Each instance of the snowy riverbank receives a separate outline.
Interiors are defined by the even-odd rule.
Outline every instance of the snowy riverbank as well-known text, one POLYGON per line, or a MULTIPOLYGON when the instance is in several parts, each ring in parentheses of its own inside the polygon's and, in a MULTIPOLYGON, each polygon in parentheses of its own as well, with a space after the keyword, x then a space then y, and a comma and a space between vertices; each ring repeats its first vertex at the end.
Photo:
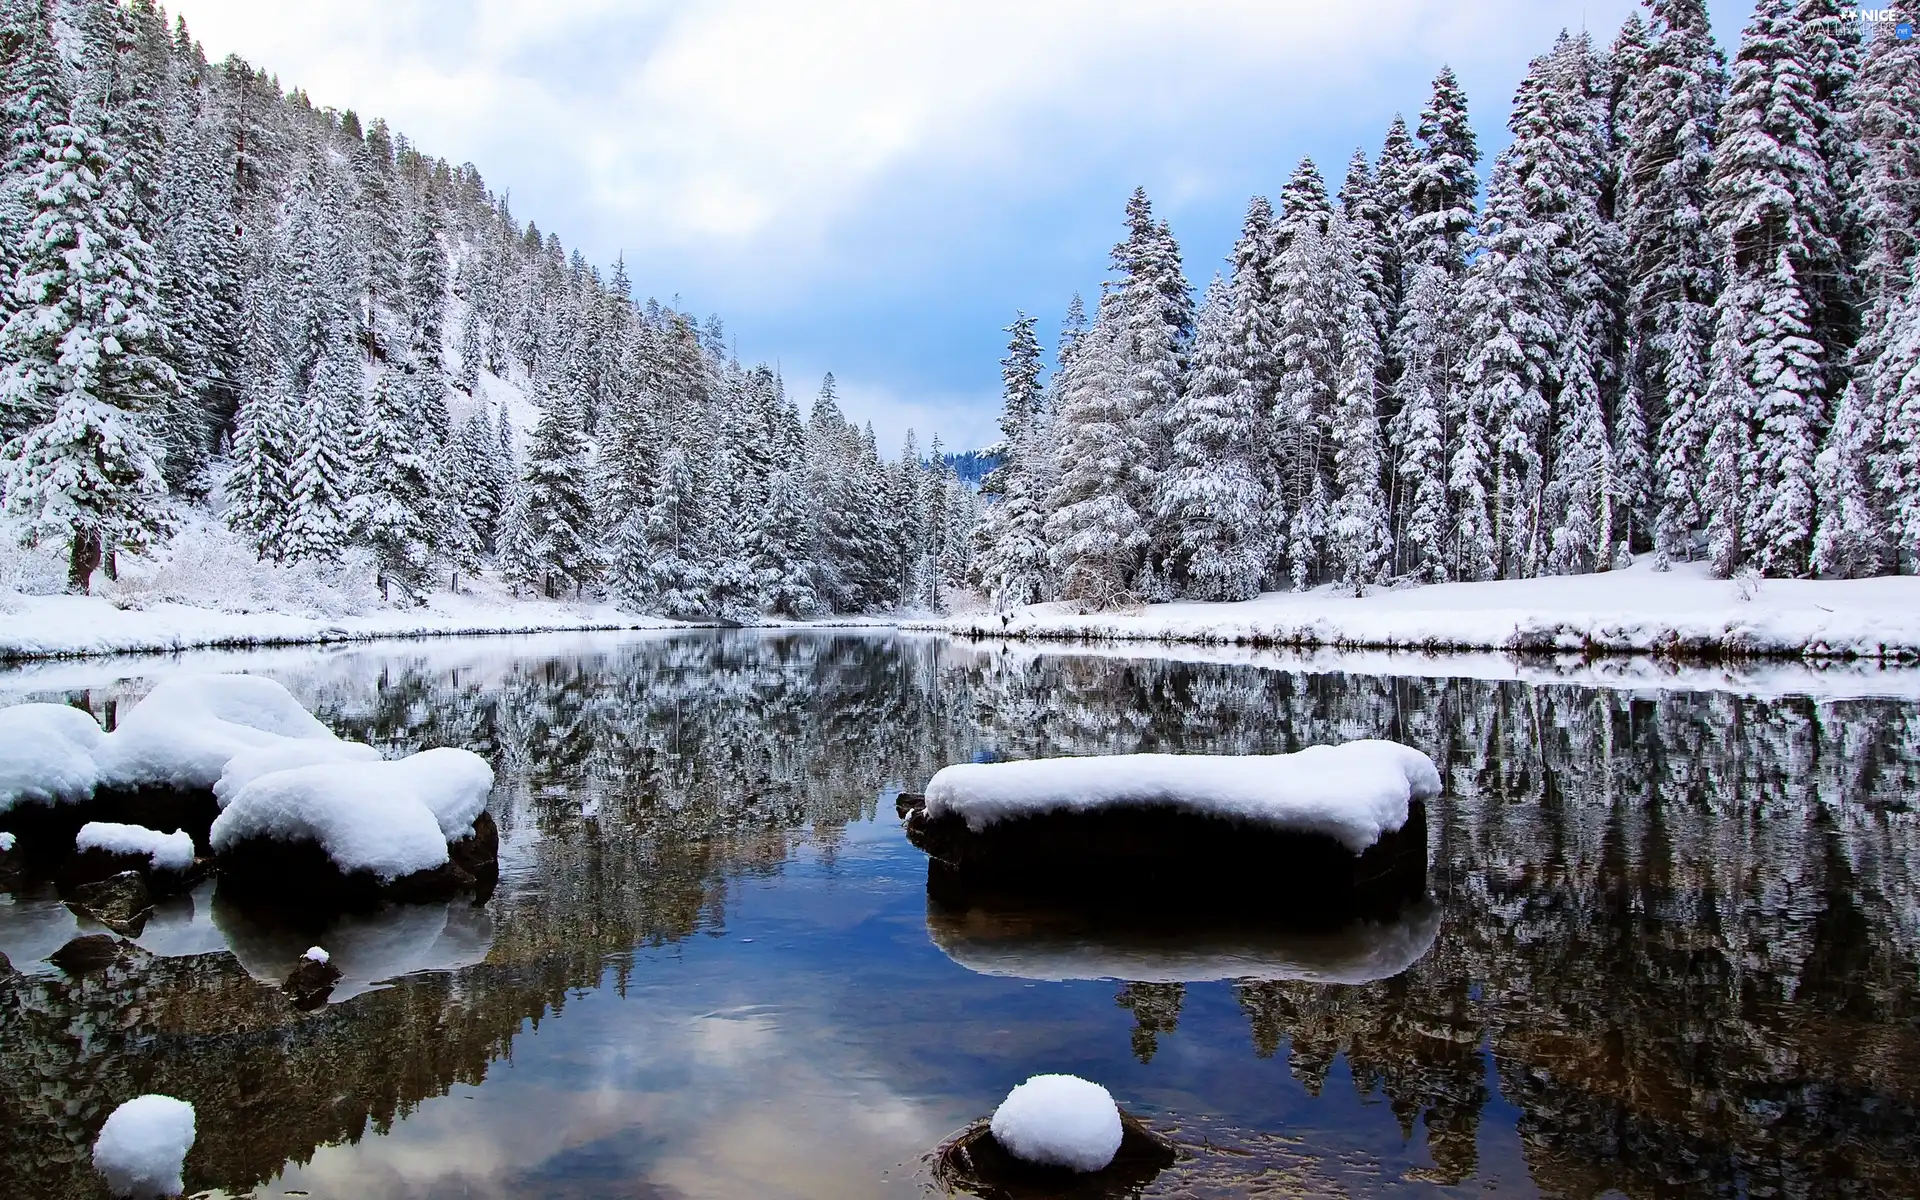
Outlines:
POLYGON ((965 613, 932 622, 908 622, 907 628, 936 630, 959 636, 1099 642, 1144 642, 1446 651, 1487 651, 1659 655, 1669 657, 1774 657, 1900 660, 1920 659, 1920 576, 1844 581, 1765 580, 1754 583, 1712 579, 1699 564, 1682 564, 1663 574, 1642 562, 1622 571, 1602 574, 1381 590, 1356 598, 1331 587, 1267 594, 1249 602, 1214 604, 1178 602, 1119 612, 1080 613, 1067 603, 1031 606, 1007 614, 965 613))

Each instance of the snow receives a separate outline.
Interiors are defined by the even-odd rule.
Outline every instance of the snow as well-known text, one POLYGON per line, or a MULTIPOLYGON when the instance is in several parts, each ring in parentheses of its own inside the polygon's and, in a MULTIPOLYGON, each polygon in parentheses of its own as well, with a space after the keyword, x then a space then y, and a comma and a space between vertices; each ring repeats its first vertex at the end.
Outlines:
POLYGON ((1855 580, 1766 580, 1744 601, 1738 581, 1712 579, 1703 564, 1677 564, 1667 573, 1642 560, 1623 570, 1594 574, 1375 590, 1360 598, 1330 586, 1230 603, 1175 602, 1128 611, 1078 613, 1066 604, 1034 605, 1006 614, 973 613, 909 626, 965 635, 1014 638, 1219 643, 1425 650, 1569 651, 1590 654, 1642 654, 1712 650, 1733 655, 1889 659, 1920 657, 1920 576, 1893 576, 1855 580))
POLYGON ((929 938, 955 963, 979 975, 1049 982, 1090 980, 1154 983, 1197 983, 1229 980, 1354 985, 1391 978, 1404 972, 1430 952, 1441 926, 1441 910, 1430 901, 1414 906, 1390 922, 1358 922, 1339 930, 1315 934, 1282 930, 1181 928, 1164 931, 1093 929, 1049 922, 1046 913, 974 914, 928 918, 929 938))
POLYGON ((1111 807, 1166 807, 1194 814, 1228 818, 1292 832, 1331 836, 1356 855, 1407 822, 1409 800, 1430 798, 1441 791, 1437 768, 1423 753, 1397 743, 1370 739, 1273 756, 1217 756, 1149 754, 958 764, 939 771, 925 789, 929 819, 956 813, 975 833, 1000 820, 1056 811, 1085 812, 1111 807))
POLYGON ((49 804, 71 803, 91 798, 100 776, 94 753, 104 735, 99 725, 87 712, 65 705, 35 703, 0 709, 0 814, 24 803, 49 804))
POLYGON ((330 959, 328 952, 320 946, 312 946, 302 956, 305 960, 325 965, 330 959))
POLYGON ((166 834, 137 825, 106 822, 89 822, 81 828, 76 836, 76 850, 97 849, 117 854, 146 855, 153 870, 181 872, 191 868, 195 855, 192 837, 183 831, 166 834))
POLYGON ((195 1139, 195 1111, 191 1104, 164 1095, 146 1094, 122 1103, 107 1119, 95 1141, 92 1156, 94 1167, 105 1177, 110 1189, 119 1196, 152 1197, 179 1195, 184 1189, 183 1173, 185 1158, 195 1139))
POLYGON ((315 842, 342 872, 366 871, 386 882, 448 862, 448 839, 465 833, 485 806, 494 779, 490 766, 469 751, 442 748, 390 762, 339 762, 304 766, 263 775, 234 792, 212 827, 210 841, 215 852, 226 852, 253 838, 315 842))
POLYGON ((249 749, 280 746, 294 740, 334 741, 336 736, 305 709, 280 683, 262 677, 246 675, 183 676, 164 681, 122 717, 116 730, 105 738, 97 754, 103 785, 129 787, 156 785, 195 789, 213 788, 234 756, 249 749))
POLYGON ((362 743, 333 739, 315 739, 283 741, 243 750, 229 758, 221 775, 214 785, 216 801, 223 808, 243 787, 262 776, 283 770, 328 763, 377 761, 381 756, 376 749, 362 743))
POLYGON ((1123 1136, 1118 1107, 1105 1087, 1066 1073, 1035 1075, 1013 1089, 992 1115, 990 1129, 996 1141, 1016 1157, 1032 1164, 1064 1167, 1083 1173, 1105 1169, 1118 1151, 1123 1136))
POLYGON ((8 852, 12 850, 16 843, 15 835, 10 832, 0 832, 0 852, 8 852))

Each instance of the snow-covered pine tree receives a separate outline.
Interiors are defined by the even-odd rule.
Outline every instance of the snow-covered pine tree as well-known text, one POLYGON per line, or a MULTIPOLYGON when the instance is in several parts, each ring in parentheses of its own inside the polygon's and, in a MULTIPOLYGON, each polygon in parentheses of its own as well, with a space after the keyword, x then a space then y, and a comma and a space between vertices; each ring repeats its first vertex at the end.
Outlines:
MULTIPOLYGON (((1396 235, 1397 222, 1391 224, 1389 214, 1381 199, 1365 152, 1356 148, 1339 193, 1342 214, 1347 224, 1347 235, 1352 245, 1355 266, 1361 286, 1365 289, 1369 318, 1374 327, 1376 344, 1384 347, 1392 332, 1391 317, 1397 305, 1397 293, 1389 287, 1387 275, 1392 266, 1389 248, 1396 235)), ((1385 362, 1383 357, 1381 364, 1384 382, 1385 362)))
POLYGON ((1338 391, 1333 421, 1335 493, 1327 523, 1328 559, 1341 584, 1360 595, 1368 584, 1379 582, 1392 557, 1391 532, 1382 475, 1384 457, 1378 410, 1378 388, 1382 355, 1367 290, 1347 243, 1346 222, 1337 219, 1328 233, 1334 244, 1333 262, 1348 264, 1346 274, 1329 278, 1328 283, 1345 301, 1338 391))
POLYGON ((148 432, 152 414, 167 407, 180 385, 166 361, 165 329, 159 320, 152 251, 131 222, 132 188, 97 132, 103 122, 95 96, 76 101, 71 121, 52 127, 32 187, 35 211, 12 284, 17 308, 0 331, 0 395, 11 420, 29 427, 6 446, 3 507, 30 540, 56 539, 69 545, 69 588, 86 591, 93 571, 104 562, 111 573, 115 548, 140 549, 168 525, 164 478, 148 432))
POLYGON ((805 619, 819 614, 824 608, 815 581, 813 530, 816 518, 810 508, 802 474, 794 469, 780 471, 770 480, 768 503, 757 519, 749 547, 757 588, 767 611, 792 619, 805 619))
POLYGON ((405 367, 407 388, 413 393, 413 402, 425 424, 425 432, 442 444, 446 440, 449 418, 446 402, 447 381, 444 363, 444 329, 447 300, 447 259, 441 240, 443 225, 438 198, 430 188, 415 217, 407 239, 405 292, 409 327, 409 344, 405 367))
POLYGON ((1462 378, 1465 390, 1463 401, 1478 413, 1490 438, 1492 517, 1496 559, 1502 577, 1524 577, 1537 572, 1544 547, 1540 522, 1546 465, 1541 443, 1550 417, 1546 390, 1553 377, 1554 350, 1561 338, 1560 294, 1553 279, 1551 233, 1532 221, 1508 151, 1497 157, 1478 252, 1462 291, 1468 353, 1462 378))
POLYGON ((1707 428, 1703 420, 1708 362, 1706 350, 1714 331, 1711 309, 1718 287, 1718 256, 1706 214, 1726 65, 1714 40, 1704 0, 1651 0, 1650 39, 1631 85, 1618 211, 1629 259, 1625 321, 1642 369, 1648 422, 1658 430, 1651 486, 1657 510, 1653 541, 1661 563, 1692 556, 1692 540, 1703 519, 1698 503, 1707 428))
POLYGON ((515 583, 538 587, 550 599, 571 591, 576 595, 599 577, 601 569, 590 489, 590 471, 586 443, 572 399, 556 374, 549 374, 540 383, 541 416, 528 451, 522 476, 524 511, 517 534, 525 540, 518 553, 509 557, 509 578, 515 583))
POLYGON ((670 446, 662 456, 659 479, 648 509, 645 528, 649 556, 648 577, 653 610, 670 617, 693 618, 709 613, 713 581, 705 545, 707 517, 690 456, 680 446, 670 446))
MULTIPOLYGON (((1376 192, 1381 210, 1379 233, 1383 249, 1382 274, 1386 297, 1387 330, 1397 325, 1407 279, 1407 264, 1405 260, 1405 225, 1411 215, 1411 190, 1417 163, 1417 150, 1403 118, 1397 113, 1389 126, 1373 170, 1376 192)), ((1397 376, 1397 365, 1389 365, 1389 376, 1397 376)), ((1389 358, 1397 352, 1389 345, 1389 358)))
POLYGON ((1344 298, 1326 284, 1328 279, 1352 272, 1338 260, 1331 235, 1309 223, 1303 226, 1277 260, 1273 288, 1278 310, 1277 377, 1271 412, 1272 469, 1279 508, 1288 513, 1288 533, 1280 545, 1284 560, 1273 564, 1276 574, 1292 575, 1299 587, 1315 573, 1295 556, 1304 554, 1306 562, 1318 562, 1321 548, 1314 542, 1325 521, 1306 512, 1315 492, 1324 494, 1332 463, 1330 428, 1338 385, 1344 298))
POLYGON ((1591 314, 1572 324, 1561 361, 1558 423, 1552 478, 1544 494, 1545 507, 1556 523, 1546 538, 1548 549, 1546 569, 1554 574, 1576 574, 1604 570, 1611 566, 1611 451, 1590 348, 1597 339, 1591 314))
MULTIPOLYGON (((7 51, 0 69, 0 117, 7 135, 0 162, 0 283, 0 326, 17 309, 13 286, 40 202, 32 187, 42 174, 45 155, 54 130, 65 123, 71 107, 59 56, 53 40, 49 0, 5 0, 0 5, 0 43, 7 51)), ((0 406, 0 442, 21 435, 46 415, 0 406)), ((0 397, 0 405, 11 404, 0 397)))
POLYGON ((1278 382, 1279 314, 1274 294, 1273 213, 1267 198, 1256 196, 1249 201, 1241 233, 1230 254, 1232 270, 1229 283, 1234 349, 1241 371, 1263 411, 1269 411, 1278 382))
MULTIPOLYGON (((375 557, 376 583, 388 600, 396 587, 416 603, 425 601, 442 524, 441 480, 433 455, 438 452, 426 421, 415 405, 412 390, 392 372, 381 372, 372 393, 361 454, 361 487, 355 505, 356 535, 370 547, 375 557)), ((531 518, 539 518, 538 510, 530 510, 531 518)))
POLYGON ((1418 131, 1420 149, 1407 183, 1410 215, 1404 227, 1403 246, 1407 270, 1422 264, 1438 265, 1453 275, 1464 271, 1469 239, 1475 223, 1474 202, 1478 192, 1477 166, 1479 159, 1478 144, 1469 122, 1466 97, 1450 67, 1443 67, 1434 82, 1432 98, 1421 116, 1418 131))
MULTIPOLYGON (((1443 268, 1427 263, 1415 269, 1395 336, 1404 368, 1396 382, 1397 410, 1388 427, 1400 518, 1395 544, 1397 570, 1423 582, 1443 582, 1452 577, 1482 578, 1481 547, 1476 543, 1453 549, 1448 546, 1450 480, 1471 499, 1471 483, 1457 477, 1470 468, 1484 470, 1484 446, 1467 459, 1455 458, 1450 469, 1445 446, 1445 414, 1454 407, 1463 410, 1463 423, 1479 427, 1478 412, 1470 397, 1455 403, 1454 328, 1458 313, 1457 286, 1443 268)), ((1484 513, 1461 512, 1463 531, 1484 524, 1484 513)))
POLYGON ((1267 526, 1268 485, 1267 415, 1243 366, 1242 348, 1250 338, 1239 326, 1242 311, 1232 290, 1217 277, 1208 290, 1200 314, 1192 368, 1185 388, 1172 413, 1173 463, 1158 483, 1159 518, 1169 534, 1171 579, 1187 595, 1200 600, 1246 600, 1258 595, 1272 553, 1267 526))
POLYGON ((1870 460, 1875 447, 1872 438, 1874 426, 1861 399, 1865 387, 1856 380, 1844 392, 1824 447, 1815 460, 1814 493, 1817 500, 1817 520, 1809 563, 1813 574, 1829 578, 1856 578, 1880 573, 1885 568, 1887 523, 1871 487, 1870 460))
POLYGON ((1279 212, 1273 224, 1273 255, 1283 254, 1301 231, 1310 227, 1318 234, 1325 236, 1332 217, 1333 209, 1323 177, 1311 157, 1303 157, 1281 191, 1279 212))
POLYGON ((1016 449, 1040 414, 1045 392, 1040 381, 1044 369, 1040 347, 1035 331, 1036 319, 1020 311, 1013 323, 1004 330, 1010 337, 1007 355, 1000 362, 1003 385, 1000 440, 987 451, 1000 460, 981 482, 981 494, 991 497, 1004 496, 1012 475, 1019 470, 1016 449))
POLYGON ((355 477, 355 448, 360 435, 359 420, 363 408, 361 359, 352 342, 336 342, 324 352, 310 382, 288 470, 291 505, 284 536, 284 555, 290 559, 336 560, 348 542, 353 522, 352 500, 358 483, 355 477))
POLYGON ((1128 598, 1147 549, 1147 528, 1133 498, 1146 494, 1152 480, 1142 467, 1147 450, 1139 438, 1128 386, 1128 347, 1112 303, 1103 301, 1092 327, 1076 341, 1072 357, 1061 373, 1058 455, 1059 473, 1048 503, 1046 534, 1060 597, 1100 609, 1128 598))
POLYGON ((1180 394, 1193 324, 1193 309, 1176 244, 1165 222, 1155 224, 1144 189, 1136 189, 1127 206, 1128 235, 1112 249, 1111 262, 1116 275, 1101 305, 1101 317, 1112 321, 1118 337, 1115 346, 1123 406, 1130 427, 1127 436, 1140 455, 1130 470, 1115 477, 1133 483, 1123 502, 1139 517, 1147 540, 1140 565, 1142 577, 1164 578, 1167 531, 1158 527, 1153 498, 1157 478, 1171 460, 1171 431, 1168 418, 1180 394))
POLYGON ((1821 87, 1818 45, 1825 24, 1805 21, 1792 0, 1762 0, 1744 33, 1725 107, 1713 170, 1711 215, 1726 256, 1726 284, 1719 297, 1712 383, 1722 401, 1749 401, 1757 407, 1732 409, 1724 415, 1747 426, 1751 446, 1739 511, 1744 524, 1739 539, 1718 538, 1721 548, 1739 547, 1738 561, 1715 555, 1717 568, 1732 570, 1748 560, 1767 573, 1797 575, 1808 571, 1812 534, 1813 461, 1825 419, 1826 369, 1834 351, 1816 336, 1823 293, 1835 294, 1823 281, 1839 267, 1841 217, 1824 136, 1836 117, 1821 87), (1718 353, 1730 328, 1742 331, 1725 358, 1718 353))

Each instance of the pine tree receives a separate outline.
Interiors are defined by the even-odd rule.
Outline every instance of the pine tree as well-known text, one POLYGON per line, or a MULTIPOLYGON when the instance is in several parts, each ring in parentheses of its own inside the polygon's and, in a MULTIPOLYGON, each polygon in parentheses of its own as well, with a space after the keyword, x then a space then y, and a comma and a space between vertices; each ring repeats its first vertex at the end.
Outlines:
POLYGON ((680 618, 695 618, 710 612, 710 595, 714 582, 703 543, 707 520, 697 479, 688 455, 679 446, 670 447, 662 457, 660 476, 647 513, 645 528, 649 559, 647 575, 653 606, 663 615, 680 618))
POLYGON ((1271 551, 1264 529, 1267 500, 1265 413, 1244 370, 1241 349, 1246 339, 1236 327, 1239 314, 1228 286, 1216 279, 1208 291, 1200 314, 1192 373, 1171 417, 1174 447, 1173 465, 1158 483, 1158 516, 1169 531, 1171 550, 1169 565, 1175 583, 1188 595, 1200 600, 1246 600, 1258 595, 1271 551))
POLYGON ((1059 444, 1060 473, 1049 501, 1046 536, 1061 598, 1079 601, 1095 608, 1111 606, 1128 597, 1147 549, 1147 528, 1133 498, 1144 495, 1152 480, 1141 466, 1148 450, 1140 440, 1127 384, 1126 346, 1111 305, 1103 303, 1093 327, 1076 342, 1072 359, 1062 372, 1059 444))
POLYGON ((513 583, 536 586, 550 599, 571 590, 577 594, 598 578, 601 568, 595 533, 596 522, 590 495, 590 473, 585 443, 572 402, 558 378, 550 374, 542 382, 540 397, 542 411, 523 470, 524 510, 519 535, 525 542, 517 555, 510 556, 508 577, 513 583))
MULTIPOLYGON (((1392 551, 1386 499, 1382 483, 1383 453, 1377 398, 1381 353, 1365 289, 1357 270, 1329 281, 1347 300, 1339 388, 1334 423, 1334 471, 1337 487, 1328 522, 1328 548, 1332 566, 1342 585, 1361 595, 1366 585, 1378 582, 1390 561, 1392 551)), ((1334 237, 1344 240, 1344 226, 1336 221, 1334 237)))
POLYGON ((752 569, 766 610, 791 619, 806 619, 823 611, 823 604, 815 583, 813 532, 815 518, 809 507, 801 474, 788 469, 775 475, 771 481, 768 502, 756 523, 750 546, 752 569))
MULTIPOLYGON (((1389 252, 1397 227, 1397 213, 1392 223, 1382 200, 1364 151, 1356 149, 1339 193, 1342 214, 1347 224, 1347 235, 1353 247, 1355 267, 1377 343, 1384 346, 1392 333, 1391 319, 1397 308, 1397 291, 1389 286, 1388 275, 1394 264, 1389 252)), ((1383 379, 1386 364, 1382 362, 1383 379)))
POLYGON ((284 542, 287 559, 336 560, 348 542, 352 521, 351 501, 356 488, 354 456, 362 384, 359 358, 350 345, 336 345, 323 355, 309 389, 289 471, 291 506, 284 542))
POLYGON ((164 479, 147 431, 150 414, 165 407, 180 385, 165 361, 165 329, 158 321, 152 253, 131 222, 132 192, 123 174, 109 159, 91 102, 76 105, 73 122, 52 128, 34 182, 35 212, 13 283, 17 308, 0 331, 0 397, 10 423, 30 426, 7 446, 3 505, 30 540, 55 539, 69 543, 69 588, 85 592, 94 569, 104 561, 111 573, 115 548, 140 549, 167 526, 164 479))
POLYGON ((396 586, 418 604, 428 592, 441 519, 441 493, 428 425, 414 404, 414 395, 390 372, 380 374, 371 397, 361 462, 362 485, 355 507, 356 534, 374 551, 377 585, 389 600, 396 586))
POLYGON ((1861 402, 1862 387, 1854 383, 1844 393, 1824 449, 1815 460, 1814 493, 1818 500, 1819 518, 1812 543, 1810 565, 1815 575, 1831 578, 1855 578, 1881 573, 1885 564, 1885 522, 1878 510, 1869 480, 1872 426, 1861 402))
POLYGON ((981 492, 988 496, 1004 496, 1010 476, 1019 469, 1015 459, 1015 449, 1039 417, 1044 394, 1040 379, 1043 369, 1041 351, 1035 332, 1036 319, 1018 312, 1015 321, 1003 331, 1010 335, 1008 354, 1000 361, 1003 386, 1001 423, 1001 440, 988 450, 1001 461, 982 481, 981 492))
POLYGON ((1277 261, 1273 288, 1278 308, 1277 383, 1271 409, 1273 468, 1279 507, 1289 515, 1288 535, 1282 546, 1285 562, 1274 564, 1298 580, 1305 578, 1294 556, 1305 552, 1310 562, 1319 560, 1319 547, 1308 542, 1325 523, 1306 514, 1311 495, 1324 490, 1332 467, 1331 425, 1338 383, 1344 298, 1326 281, 1351 276, 1351 265, 1340 260, 1332 236, 1310 225, 1303 227, 1277 261))
MULTIPOLYGON (((1452 325, 1457 316, 1456 287, 1443 269, 1428 264, 1415 270, 1396 337, 1403 370, 1397 382, 1398 410, 1388 427, 1401 515, 1396 544, 1399 569, 1422 582, 1444 582, 1453 575, 1447 546, 1449 470, 1445 447, 1445 413, 1453 406, 1452 325)), ((1456 459, 1451 474, 1457 476, 1462 464, 1456 459)))
POLYGON ((1302 158, 1282 191, 1280 212, 1273 226, 1274 254, 1284 253, 1300 232, 1310 228, 1316 235, 1325 236, 1332 218, 1333 210, 1324 180, 1312 158, 1302 158))
POLYGON ((1455 275, 1464 270, 1469 238, 1475 222, 1474 201, 1478 191, 1476 168, 1479 161, 1477 142, 1468 120, 1466 99, 1452 70, 1444 66, 1434 82, 1432 99, 1422 114, 1418 129, 1420 152, 1407 183, 1410 216, 1404 228, 1403 245, 1409 271, 1416 265, 1435 265, 1455 275))
POLYGON ((1710 312, 1718 287, 1718 262, 1707 212, 1711 196, 1711 173, 1725 71, 1703 0, 1651 0, 1652 29, 1639 69, 1631 83, 1618 209, 1630 265, 1626 322, 1642 372, 1647 420, 1658 429, 1650 501, 1658 506, 1653 539, 1661 563, 1691 556, 1692 539, 1703 518, 1697 504, 1708 428, 1702 419, 1708 367, 1706 348, 1714 327, 1710 312))

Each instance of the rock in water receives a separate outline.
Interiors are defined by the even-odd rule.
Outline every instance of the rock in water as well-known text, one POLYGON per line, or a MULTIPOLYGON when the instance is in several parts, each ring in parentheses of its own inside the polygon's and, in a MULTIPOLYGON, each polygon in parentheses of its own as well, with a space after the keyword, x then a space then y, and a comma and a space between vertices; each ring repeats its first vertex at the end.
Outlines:
POLYGON ((118 939, 108 934, 92 934, 73 938, 49 956, 47 960, 68 975, 80 975, 103 969, 117 960, 124 944, 118 939))
POLYGON ((282 990, 290 999, 296 1009, 303 1011, 311 1011, 324 1006, 331 992, 342 976, 341 970, 330 962, 323 950, 315 957, 315 950, 310 950, 295 967, 283 985, 282 990))
POLYGON ((151 896, 141 875, 133 871, 125 871, 106 879, 76 887, 67 897, 68 907, 78 915, 95 921, 118 933, 136 937, 151 909, 151 896))
POLYGON ((473 877, 476 885, 488 890, 497 882, 499 874, 498 854, 499 840, 497 826, 490 813, 482 811, 474 820, 471 832, 466 837, 448 842, 448 855, 453 864, 473 877))
POLYGON ((1033 1165, 1063 1167, 1082 1173, 1098 1171, 1110 1165, 1123 1137, 1119 1109, 1107 1089, 1071 1074, 1036 1075, 1013 1089, 995 1112, 990 1123, 994 1139, 1016 1157, 1033 1165))
POLYGON ((133 1098, 114 1109, 95 1140, 92 1161, 116 1196, 144 1199, 180 1195, 184 1190, 183 1174, 185 1159, 195 1140, 195 1113, 192 1105, 171 1097, 153 1094, 133 1098))

